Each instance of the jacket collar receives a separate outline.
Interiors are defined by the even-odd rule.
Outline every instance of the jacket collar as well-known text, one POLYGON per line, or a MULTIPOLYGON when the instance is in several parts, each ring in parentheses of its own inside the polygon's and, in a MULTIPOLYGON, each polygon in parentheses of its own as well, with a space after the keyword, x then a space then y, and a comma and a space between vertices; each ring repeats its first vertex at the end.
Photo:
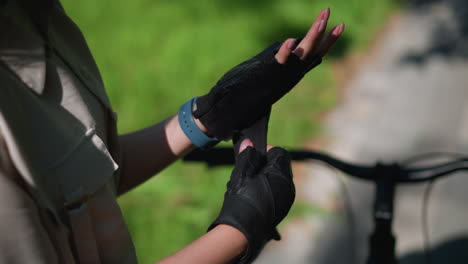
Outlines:
POLYGON ((97 66, 95 62, 80 30, 59 6, 55 6, 54 10, 51 14, 51 22, 49 26, 49 38, 50 44, 53 49, 91 92, 99 99, 101 103, 109 109, 111 109, 110 103, 104 88, 104 85, 97 66))
POLYGON ((22 15, 23 10, 14 1, 10 1, 5 4, 1 11, 0 18, 0 34, 2 37, 0 41, 0 60, 24 82, 28 86, 37 93, 40 94, 44 91, 45 77, 45 44, 42 37, 35 29, 31 22, 26 19, 26 16, 22 15))

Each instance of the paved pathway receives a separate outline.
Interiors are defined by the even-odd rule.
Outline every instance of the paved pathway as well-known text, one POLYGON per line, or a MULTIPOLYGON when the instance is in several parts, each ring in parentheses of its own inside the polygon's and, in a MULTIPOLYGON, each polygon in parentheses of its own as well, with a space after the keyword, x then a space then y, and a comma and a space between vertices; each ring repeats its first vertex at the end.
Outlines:
MULTIPOLYGON (((328 117, 327 146, 324 150, 348 161, 364 162, 401 160, 418 154, 435 151, 444 151, 468 153, 468 0, 420 0, 413 3, 401 16, 397 24, 382 38, 379 46, 373 53, 373 58, 366 62, 346 89, 347 93, 342 104, 328 117)), ((280 243, 272 243, 255 263, 298 263, 354 263, 352 259, 358 259, 357 263, 363 263, 367 254, 367 234, 372 228, 370 213, 374 190, 369 184, 354 180, 344 179, 349 193, 354 223, 347 222, 345 215, 346 202, 342 198, 340 183, 332 170, 310 164, 305 182, 298 187, 300 197, 335 213, 319 216, 313 215, 296 220, 284 228, 285 239, 280 243)), ((461 245, 465 247, 464 251, 458 250, 458 254, 465 254, 463 258, 446 258, 443 263, 468 263, 468 174, 458 174, 437 182, 430 197, 428 222, 431 247, 439 250, 452 249, 461 245)), ((423 242, 421 224, 421 205, 425 186, 400 186, 397 191, 395 229, 398 238, 397 251, 403 263, 422 263, 423 242)))

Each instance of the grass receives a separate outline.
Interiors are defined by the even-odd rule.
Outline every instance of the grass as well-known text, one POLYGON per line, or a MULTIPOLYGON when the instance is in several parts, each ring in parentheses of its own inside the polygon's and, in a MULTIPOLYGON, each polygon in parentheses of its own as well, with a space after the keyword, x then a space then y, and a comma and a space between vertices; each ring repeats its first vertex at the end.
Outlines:
MULTIPOLYGON (((332 9, 331 24, 346 22, 345 34, 322 65, 314 70, 289 94, 274 107, 270 124, 269 140, 273 145, 298 146, 304 141, 320 133, 320 124, 314 121, 318 115, 330 109, 336 104, 335 86, 331 64, 351 51, 364 50, 396 5, 395 0, 339 0, 317 1, 295 0, 239 0, 235 1, 219 0, 180 1, 158 0, 135 0, 131 1, 115 0, 84 1, 62 0, 65 9, 81 28, 101 70, 111 102, 119 115, 119 131, 123 133, 143 128, 174 114, 182 103, 194 96, 206 93, 223 73, 235 65, 257 53, 274 41, 281 41, 289 37, 302 37, 319 11, 328 7, 332 9)), ((177 250, 204 233, 210 222, 215 218, 221 204, 226 182, 230 173, 230 168, 208 169, 200 165, 177 162, 158 176, 123 197, 119 200, 134 240, 140 263, 151 263, 177 250)))

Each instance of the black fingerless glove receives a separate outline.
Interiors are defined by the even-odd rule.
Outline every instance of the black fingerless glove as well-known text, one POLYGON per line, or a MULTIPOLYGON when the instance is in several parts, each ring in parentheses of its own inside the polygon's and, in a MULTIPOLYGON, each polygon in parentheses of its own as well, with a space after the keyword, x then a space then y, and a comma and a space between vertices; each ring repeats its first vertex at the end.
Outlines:
POLYGON ((235 131, 248 127, 268 112, 272 104, 278 100, 295 86, 309 70, 321 63, 321 57, 315 57, 305 61, 299 59, 296 55, 291 53, 285 64, 278 63, 274 56, 277 52, 281 44, 275 43, 251 59, 240 64, 229 71, 220 79, 207 95, 198 98, 196 102, 197 108, 192 115, 196 118, 207 128, 208 134, 217 138, 225 140, 230 139, 235 131))
POLYGON ((210 230, 219 224, 224 224, 232 226, 239 230, 247 237, 249 245, 247 250, 237 263, 251 263, 258 255, 265 244, 271 239, 279 240, 280 238, 275 228, 284 218, 292 205, 295 198, 295 188, 292 179, 292 173, 290 165, 290 156, 284 149, 276 147, 272 149, 267 153, 266 157, 253 148, 249 147, 239 154, 239 155, 230 179, 227 185, 227 189, 224 202, 219 216, 208 229, 210 230))

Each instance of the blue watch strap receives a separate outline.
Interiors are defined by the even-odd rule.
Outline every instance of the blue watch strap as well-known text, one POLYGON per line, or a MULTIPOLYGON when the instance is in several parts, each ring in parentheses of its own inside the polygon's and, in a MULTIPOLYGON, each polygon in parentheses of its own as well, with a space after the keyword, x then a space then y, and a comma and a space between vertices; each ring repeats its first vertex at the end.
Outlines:
POLYGON ((192 112, 193 110, 193 106, 197 98, 196 96, 182 105, 179 110, 178 115, 179 124, 182 130, 192 143, 198 147, 201 148, 212 146, 220 141, 216 138, 211 138, 205 135, 199 128, 196 124, 193 118, 192 112))

